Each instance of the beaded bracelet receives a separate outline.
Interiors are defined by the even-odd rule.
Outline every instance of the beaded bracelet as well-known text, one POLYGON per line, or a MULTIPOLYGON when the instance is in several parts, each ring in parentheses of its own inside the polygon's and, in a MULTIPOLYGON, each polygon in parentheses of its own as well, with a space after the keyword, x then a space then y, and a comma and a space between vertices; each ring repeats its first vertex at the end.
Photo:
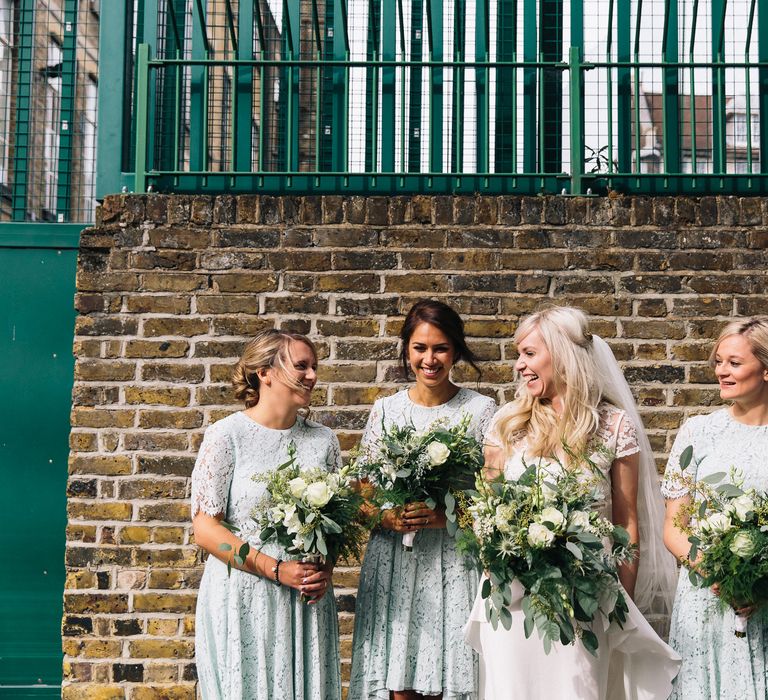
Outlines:
POLYGON ((282 585, 279 579, 279 568, 283 560, 278 558, 274 567, 272 567, 272 571, 274 574, 274 583, 278 586, 282 585))

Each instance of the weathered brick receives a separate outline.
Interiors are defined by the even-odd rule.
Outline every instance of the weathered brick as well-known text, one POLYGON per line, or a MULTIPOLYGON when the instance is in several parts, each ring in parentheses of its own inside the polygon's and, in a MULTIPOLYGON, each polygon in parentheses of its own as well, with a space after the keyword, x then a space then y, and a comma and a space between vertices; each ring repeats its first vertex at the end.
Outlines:
POLYGON ((137 612, 175 612, 180 613, 187 612, 189 613, 194 612, 197 598, 197 594, 182 594, 170 593, 166 594, 150 593, 136 593, 134 596, 134 610, 137 612))
POLYGON ((142 366, 141 373, 141 379, 144 381, 156 381, 187 382, 196 383, 202 381, 205 376, 205 367, 199 364, 163 363, 146 363, 142 366))
POLYGON ((191 456, 153 456, 141 455, 137 457, 137 471, 141 474, 173 475, 184 476, 190 476, 194 465, 194 458, 191 456))
POLYGON ((184 314, 189 313, 190 305, 190 298, 185 296, 173 295, 130 295, 125 298, 126 311, 134 313, 151 313, 184 314))
POLYGON ((128 648, 129 654, 133 659, 148 658, 192 658, 194 653, 193 645, 191 641, 168 639, 142 639, 128 641, 128 648))
POLYGON ((88 474, 114 476, 130 474, 132 469, 131 460, 129 456, 123 455, 85 455, 71 454, 69 460, 69 474, 88 474))
POLYGON ((192 684, 184 685, 171 685, 163 684, 154 686, 148 685, 138 686, 131 689, 131 700, 195 700, 196 696, 195 688, 192 684))
POLYGON ((130 404, 155 405, 180 406, 184 406, 188 405, 190 397, 190 389, 178 387, 152 386, 141 386, 137 387, 125 387, 125 401, 130 404))
POLYGON ((174 316, 170 317, 154 317, 143 320, 143 335, 146 337, 169 336, 193 336, 206 334, 209 330, 210 321, 206 318, 199 318, 177 317, 174 316))

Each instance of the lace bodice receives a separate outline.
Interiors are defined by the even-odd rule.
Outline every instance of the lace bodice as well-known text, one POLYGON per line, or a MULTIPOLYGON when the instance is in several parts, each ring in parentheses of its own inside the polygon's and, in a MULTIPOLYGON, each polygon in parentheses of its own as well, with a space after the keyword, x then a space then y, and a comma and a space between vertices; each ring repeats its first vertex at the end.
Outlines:
MULTIPOLYGON (((593 448, 590 458, 605 476, 603 491, 603 501, 599 507, 606 515, 610 514, 611 495, 610 484, 610 469, 616 459, 636 454, 639 450, 636 427, 624 411, 604 402, 598 406, 599 422, 592 444, 593 448)), ((533 461, 539 461, 537 456, 529 453, 525 434, 523 432, 513 440, 511 452, 505 461, 504 470, 505 477, 509 479, 517 479, 533 461)), ((497 428, 500 419, 510 411, 509 404, 496 412, 485 438, 485 443, 499 448, 503 447, 497 428)), ((552 460, 541 460, 540 464, 547 470, 557 468, 552 460)))
POLYGON ((694 416, 681 426, 670 453, 662 484, 662 494, 669 499, 682 498, 690 492, 679 480, 681 473, 679 461, 683 451, 688 445, 693 445, 693 459, 687 473, 692 477, 698 479, 717 472, 727 472, 734 468, 742 475, 745 488, 768 489, 768 470, 765 465, 768 452, 768 426, 750 426, 736 421, 731 415, 729 409, 725 408, 706 415, 694 416))
POLYGON ((252 543, 259 542, 250 515, 264 491, 264 484, 253 480, 253 476, 276 468, 286 460, 288 445, 292 442, 296 445, 298 463, 303 466, 323 466, 333 471, 342 464, 338 441, 330 429, 317 423, 299 417, 291 428, 284 430, 266 428, 248 417, 242 412, 237 412, 211 425, 206 431, 192 475, 191 509, 193 518, 200 511, 213 515, 224 514, 226 520, 240 529, 240 536, 252 543))
POLYGON ((382 419, 385 425, 405 425, 412 424, 418 430, 422 430, 438 420, 446 419, 449 425, 456 425, 466 413, 471 416, 470 431, 481 442, 484 433, 490 423, 496 409, 496 404, 492 399, 472 390, 461 388, 454 397, 445 403, 437 406, 429 407, 413 403, 408 394, 407 388, 391 396, 377 400, 371 410, 361 442, 362 446, 366 448, 375 443, 381 435, 382 419))

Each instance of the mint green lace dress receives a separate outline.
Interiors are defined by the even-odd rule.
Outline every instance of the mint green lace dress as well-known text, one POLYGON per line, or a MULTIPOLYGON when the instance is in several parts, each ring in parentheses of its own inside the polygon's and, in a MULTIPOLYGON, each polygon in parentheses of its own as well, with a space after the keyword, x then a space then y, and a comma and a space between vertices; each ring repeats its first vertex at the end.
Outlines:
MULTIPOLYGON (((711 590, 694 587, 688 579, 688 569, 681 568, 671 623, 670 644, 683 658, 683 665, 674 685, 672 700, 766 700, 768 696, 768 609, 759 610, 750 618, 745 639, 734 636, 734 613, 730 610, 723 611, 711 590)), ((662 487, 663 494, 668 500, 685 496, 689 493, 678 480, 680 454, 689 445, 693 446, 696 479, 736 467, 742 472, 745 486, 768 491, 768 426, 747 426, 733 419, 728 409, 721 409, 711 414, 690 418, 680 429, 669 458, 662 487)))
MULTIPOLYGON (((297 591, 235 568, 228 577, 226 564, 209 555, 199 590, 196 615, 196 662, 202 700, 341 700, 337 616, 332 587, 317 605, 302 603, 297 591)), ((264 485, 253 480, 253 475, 273 469, 285 461, 289 442, 295 442, 299 464, 306 466, 324 466, 333 471, 340 463, 339 446, 333 432, 325 427, 299 417, 291 429, 276 430, 263 427, 240 412, 220 420, 207 429, 192 476, 192 518, 200 511, 212 515, 224 513, 226 520, 240 528, 240 536, 256 547, 262 547, 249 513, 264 492, 264 485)), ((271 543, 262 548, 267 555, 288 558, 278 545, 271 543)))
MULTIPOLYGON (((426 695, 443 694, 444 700, 475 700, 477 689, 477 656, 463 641, 462 628, 471 612, 479 574, 468 567, 456 551, 454 539, 444 530, 425 529, 417 533, 412 552, 403 552, 401 534, 378 528, 371 535, 362 567, 357 597, 350 686, 347 700, 389 700, 389 691, 411 689, 426 695)), ((363 438, 363 446, 378 440, 383 417, 385 424, 411 424, 421 430, 439 419, 446 419, 451 426, 467 414, 472 417, 471 429, 480 441, 496 409, 493 400, 471 390, 461 389, 449 402, 433 408, 413 404, 406 389, 376 402, 370 414, 363 438)))

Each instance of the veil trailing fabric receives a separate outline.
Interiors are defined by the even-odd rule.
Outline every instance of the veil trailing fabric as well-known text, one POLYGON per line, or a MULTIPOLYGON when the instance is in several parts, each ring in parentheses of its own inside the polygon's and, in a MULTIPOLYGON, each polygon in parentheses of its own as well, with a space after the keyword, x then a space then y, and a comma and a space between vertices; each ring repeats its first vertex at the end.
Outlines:
POLYGON ((663 526, 665 514, 665 507, 659 484, 659 478, 650 444, 630 388, 608 344, 598 336, 593 336, 593 351, 604 399, 624 411, 636 426, 639 451, 638 495, 637 502, 640 543, 638 573, 635 590, 634 602, 660 636, 666 639, 677 580, 677 563, 663 544, 663 526))

